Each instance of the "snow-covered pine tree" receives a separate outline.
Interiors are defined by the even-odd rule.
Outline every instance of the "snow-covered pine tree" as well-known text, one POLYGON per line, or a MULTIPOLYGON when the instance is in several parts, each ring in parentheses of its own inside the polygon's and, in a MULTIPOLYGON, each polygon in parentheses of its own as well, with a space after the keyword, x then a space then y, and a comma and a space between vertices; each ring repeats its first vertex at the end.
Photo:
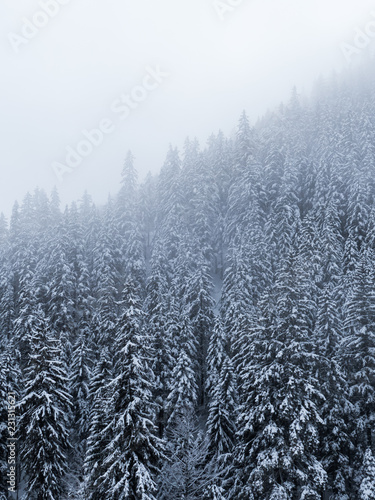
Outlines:
MULTIPOLYGON (((170 147, 163 166, 160 172, 157 190, 157 198, 158 210, 157 225, 160 231, 166 223, 170 225, 172 221, 177 219, 181 216, 182 204, 182 196, 180 178, 181 166, 181 162, 177 148, 170 147)), ((174 235, 169 234, 169 238, 174 235)))
POLYGON ((157 406, 156 413, 156 421, 159 433, 159 438, 163 436, 167 418, 166 405, 166 401, 171 382, 172 372, 174 361, 172 354, 172 342, 170 336, 171 331, 168 327, 168 308, 169 304, 168 283, 166 274, 168 266, 165 257, 161 251, 155 254, 151 264, 151 273, 147 285, 147 293, 145 305, 146 313, 146 321, 145 330, 151 341, 154 354, 151 368, 155 377, 153 391, 154 399, 157 406))
POLYGON ((363 470, 363 477, 360 485, 359 492, 359 500, 370 500, 375 498, 375 459, 371 450, 372 449, 367 449, 364 457, 363 470))
POLYGON ((215 326, 211 335, 207 358, 208 371, 207 386, 209 398, 207 427, 208 445, 208 455, 209 459, 213 459, 218 468, 224 463, 225 466, 233 450, 235 438, 235 427, 237 403, 237 381, 235 372, 230 357, 230 350, 226 336, 219 316, 215 322, 215 326))
POLYGON ((74 289, 74 279, 73 266, 69 256, 71 250, 72 244, 67 226, 67 221, 69 212, 66 210, 63 220, 57 230, 59 236, 54 238, 53 244, 45 242, 46 246, 43 257, 40 262, 38 272, 38 276, 42 276, 46 284, 45 293, 48 306, 47 311, 51 326, 58 335, 64 350, 65 362, 70 364, 73 346, 75 339, 75 330, 73 305, 74 289))
POLYGON ((100 353, 100 357, 95 366, 89 386, 89 403, 90 407, 89 422, 89 427, 85 457, 84 462, 84 472, 85 476, 84 489, 87 500, 101 500, 105 494, 105 488, 102 486, 104 469, 103 464, 103 451, 108 444, 109 438, 103 431, 107 426, 109 422, 110 416, 108 411, 110 400, 108 385, 112 378, 113 372, 112 359, 108 347, 103 347, 100 353))
POLYGON ((223 340, 223 329, 218 319, 210 343, 209 372, 211 376, 208 377, 209 387, 209 396, 207 426, 207 460, 213 476, 213 481, 209 491, 213 494, 212 488, 217 487, 219 492, 223 493, 231 481, 230 477, 232 468, 233 456, 236 439, 236 427, 238 400, 237 393, 237 377, 230 357, 229 348, 223 340), (215 336, 218 340, 216 348, 215 336))
POLYGON ((70 372, 70 391, 74 405, 73 408, 73 420, 72 424, 73 430, 73 434, 76 444, 75 449, 80 467, 81 466, 85 453, 89 427, 90 399, 90 393, 89 389, 94 361, 94 357, 91 342, 92 341, 91 334, 90 321, 86 313, 79 324, 79 335, 75 345, 73 346, 72 361, 70 372))
POLYGON ((156 195, 157 177, 152 175, 149 171, 144 181, 140 186, 139 191, 140 223, 144 237, 147 252, 150 252, 151 244, 155 231, 156 211, 157 213, 156 195))
POLYGON ((145 294, 145 282, 146 280, 144 258, 145 260, 145 242, 143 237, 140 210, 140 204, 138 184, 138 177, 136 169, 134 165, 134 157, 131 152, 128 152, 122 173, 121 185, 116 204, 119 239, 121 267, 121 286, 127 279, 131 279, 138 288, 137 294, 143 299, 145 294))
MULTIPOLYGON (((225 271, 222 291, 220 308, 224 329, 233 354, 233 359, 237 374, 241 372, 241 367, 247 362, 246 359, 248 347, 248 334, 252 320, 256 303, 257 289, 259 283, 254 283, 253 276, 249 274, 248 270, 249 266, 247 258, 249 254, 247 245, 243 243, 243 239, 239 238, 232 246, 228 252, 228 265, 225 271)), ((239 389, 241 393, 241 387, 239 389)))
POLYGON ((184 314, 188 315, 194 335, 197 348, 197 365, 198 403, 202 408, 205 404, 206 399, 205 388, 205 381, 207 377, 206 368, 206 357, 210 333, 213 326, 214 315, 213 310, 215 305, 212 296, 213 285, 211 279, 208 265, 204 262, 203 254, 198 260, 197 264, 197 269, 192 272, 191 276, 187 279, 186 288, 183 300, 185 307, 184 314))
POLYGON ((110 393, 109 416, 109 423, 102 433, 104 440, 108 442, 102 454, 104 470, 100 478, 107 500, 155 500, 156 487, 155 478, 158 471, 159 463, 163 456, 163 443, 157 436, 157 431, 154 422, 154 410, 151 397, 151 390, 153 379, 149 366, 149 362, 143 327, 143 315, 139 298, 134 293, 135 287, 133 281, 128 281, 125 285, 123 293, 123 311, 115 327, 116 335, 115 340, 117 353, 115 357, 114 376, 107 387, 110 393))
POLYGON ((371 261, 370 262, 365 253, 354 270, 350 282, 351 286, 348 293, 344 311, 344 322, 346 333, 343 340, 342 353, 342 362, 346 371, 349 388, 349 398, 354 407, 354 415, 350 422, 356 451, 354 461, 357 471, 360 469, 366 449, 374 447, 375 401, 375 293, 373 285, 374 281, 374 272, 371 261))
POLYGON ((12 284, 12 276, 9 264, 9 251, 7 233, 7 228, 5 219, 1 214, 0 219, 0 476, 0 497, 4 493, 4 499, 7 490, 6 479, 6 475, 8 467, 7 460, 7 446, 8 431, 7 427, 8 411, 7 396, 8 392, 17 392, 18 384, 16 373, 18 364, 14 349, 14 340, 12 337, 12 333, 14 310, 14 302, 12 284))
POLYGON ((121 176, 121 187, 118 194, 117 205, 119 228, 119 230, 124 242, 126 242, 127 236, 132 230, 137 217, 138 203, 138 196, 137 192, 138 182, 138 177, 136 169, 134 165, 134 156, 130 150, 127 154, 121 176))
POLYGON ((236 429, 237 391, 237 381, 235 372, 231 361, 228 355, 226 355, 219 373, 217 384, 212 390, 210 402, 208 407, 209 411, 207 425, 208 443, 208 449, 209 457, 214 459, 219 468, 224 464, 224 468, 231 459, 231 455, 234 449, 236 429))
POLYGON ((179 350, 179 354, 172 372, 170 391, 167 400, 167 406, 168 420, 167 429, 171 429, 186 414, 187 410, 193 413, 197 405, 198 393, 198 389, 196 377, 196 368, 197 344, 191 324, 187 316, 183 316, 177 326, 176 324, 177 329, 179 350))
POLYGON ((260 305, 259 315, 248 333, 248 358, 241 366, 240 379, 242 396, 238 412, 238 444, 236 448, 235 467, 239 467, 229 498, 246 499, 259 496, 265 499, 290 497, 320 499, 326 482, 326 473, 317 457, 319 429, 323 422, 318 410, 325 399, 312 370, 316 363, 311 328, 311 302, 303 268, 294 249, 289 253, 275 284, 273 301, 265 295, 260 305))
POLYGON ((225 500, 225 495, 224 497, 225 492, 223 488, 219 486, 215 485, 211 485, 213 486, 208 486, 205 490, 203 494, 203 500, 225 500))
POLYGON ((248 168, 249 164, 253 161, 254 157, 255 137, 254 138, 255 133, 254 129, 250 125, 248 117, 245 110, 241 114, 238 124, 236 133, 236 137, 234 157, 235 162, 234 173, 236 176, 248 168))
POLYGON ((207 371, 206 388, 209 394, 213 391, 218 382, 220 372, 227 355, 228 343, 227 337, 220 316, 216 316, 214 321, 214 325, 211 332, 207 353, 206 364, 207 362, 207 371))
POLYGON ((319 355, 316 367, 321 390, 325 398, 321 408, 321 416, 324 422, 320 429, 320 440, 319 457, 328 476, 328 490, 330 490, 332 499, 341 500, 348 498, 347 493, 349 487, 352 471, 350 462, 353 446, 348 423, 353 416, 353 406, 348 398, 348 386, 344 371, 340 364, 340 351, 344 332, 341 314, 340 299, 341 292, 339 287, 331 281, 321 290, 318 300, 318 308, 314 335, 316 344, 315 351, 319 355))
POLYGON ((67 456, 70 446, 68 439, 69 431, 69 418, 71 403, 71 398, 67 390, 67 380, 66 373, 63 368, 62 354, 56 334, 51 327, 48 319, 39 304, 32 312, 29 321, 29 334, 30 354, 23 378, 24 388, 18 410, 20 417, 19 425, 20 433, 22 472, 27 486, 25 495, 25 499, 58 500, 65 490, 64 480, 68 470, 67 456))
POLYGON ((118 310, 118 302, 121 296, 122 268, 122 264, 120 238, 116 224, 115 209, 110 199, 102 215, 97 229, 98 233, 93 252, 93 268, 92 275, 94 302, 93 325, 94 342, 98 345, 111 348, 113 344, 114 329, 117 318, 118 310))
POLYGON ((213 478, 213 473, 210 467, 206 465, 207 446, 207 442, 201 429, 193 409, 186 405, 175 418, 173 428, 169 429, 168 435, 167 452, 168 460, 164 461, 159 480, 159 493, 158 500, 166 500, 172 498, 178 500, 198 500, 202 499, 205 491, 212 484, 213 478))
POLYGON ((217 136, 210 136, 208 143, 208 148, 205 153, 206 157, 206 162, 210 165, 212 172, 212 180, 215 184, 213 189, 216 200, 213 221, 213 246, 214 268, 221 279, 223 279, 225 250, 224 245, 224 228, 228 207, 228 195, 230 186, 232 182, 232 170, 233 166, 232 155, 232 143, 225 138, 224 134, 220 131, 217 136))

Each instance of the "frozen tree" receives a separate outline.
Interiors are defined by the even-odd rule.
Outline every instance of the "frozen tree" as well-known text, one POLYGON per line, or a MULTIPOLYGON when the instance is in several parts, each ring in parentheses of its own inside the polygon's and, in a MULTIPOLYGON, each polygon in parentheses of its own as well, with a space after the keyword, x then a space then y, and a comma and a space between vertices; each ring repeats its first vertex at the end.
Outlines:
POLYGON ((346 494, 352 473, 350 459, 353 449, 353 445, 348 422, 353 416, 354 408, 348 397, 348 386, 344 371, 340 362, 341 345, 343 340, 343 323, 339 305, 340 291, 331 283, 324 287, 318 299, 318 307, 315 333, 316 351, 319 355, 317 367, 320 386, 325 398, 321 408, 321 415, 325 424, 320 428, 321 435, 320 440, 321 444, 320 457, 329 480, 329 487, 332 491, 332 498, 340 500, 347 498, 346 494))
POLYGON ((109 440, 107 435, 103 432, 109 422, 109 418, 108 409, 110 401, 110 397, 108 385, 112 377, 112 360, 110 356, 108 347, 104 347, 101 351, 100 358, 96 364, 90 381, 89 390, 89 401, 90 407, 88 436, 84 464, 85 483, 84 488, 88 500, 100 500, 105 494, 105 490, 102 485, 103 479, 102 477, 104 469, 103 464, 103 451, 108 444, 109 440))
POLYGON ((196 342, 191 325, 189 320, 185 317, 177 328, 178 337, 180 348, 180 352, 176 363, 172 373, 170 391, 167 400, 168 428, 173 427, 178 420, 188 411, 192 412, 195 408, 197 404, 198 392, 198 388, 196 378, 195 362, 196 358, 196 342))
POLYGON ((93 252, 93 289, 95 309, 94 313, 93 322, 95 326, 94 337, 97 344, 109 347, 112 345, 115 323, 117 318, 118 308, 117 304, 120 298, 121 276, 121 260, 120 253, 119 236, 112 202, 110 202, 106 208, 99 225, 98 232, 99 232, 93 252))
POLYGON ((318 499, 326 483, 326 473, 317 457, 319 429, 323 422, 318 410, 325 398, 313 373, 314 357, 311 336, 310 312, 311 304, 303 272, 295 253, 291 252, 276 282, 273 310, 265 299, 256 323, 250 330, 248 340, 250 344, 248 361, 241 366, 240 380, 242 387, 237 426, 239 443, 236 452, 236 464, 241 465, 231 493, 233 497, 247 498, 256 495, 266 499, 272 498, 275 489, 283 487, 288 495, 299 495, 318 499))
POLYGON ((84 453, 88 432, 90 405, 90 393, 89 389, 93 364, 93 355, 91 345, 91 333, 88 320, 85 316, 79 324, 80 330, 80 334, 73 350, 71 371, 70 376, 70 391, 74 402, 73 415, 73 425, 75 429, 77 441, 80 445, 78 449, 82 450, 82 456, 84 453))
POLYGON ((176 417, 173 428, 169 429, 167 450, 168 461, 165 462, 160 475, 160 500, 171 498, 178 500, 198 500, 202 498, 204 492, 211 482, 210 471, 206 466, 205 460, 207 451, 207 444, 205 440, 204 435, 198 425, 197 420, 192 409, 186 406, 176 417))
POLYGON ((206 368, 205 364, 209 335, 213 325, 213 317, 214 302, 212 298, 212 284, 208 266, 204 264, 203 256, 198 261, 198 267, 187 280, 184 301, 186 305, 186 313, 190 320, 193 334, 197 348, 197 371, 198 393, 198 402, 202 407, 205 403, 205 392, 206 368))
POLYGON ((169 299, 168 292, 168 283, 166 273, 166 260, 164 255, 161 253, 154 257, 152 264, 152 270, 147 284, 146 311, 146 333, 150 336, 154 354, 151 366, 155 378, 154 381, 153 393, 157 407, 156 412, 156 419, 160 438, 163 436, 167 418, 166 403, 172 376, 172 371, 174 364, 172 349, 171 329, 168 320, 169 299))
POLYGON ((349 393, 351 401, 355 407, 355 417, 352 421, 357 451, 361 454, 358 458, 360 464, 365 451, 373 442, 373 431, 375 418, 375 307, 374 272, 368 259, 364 256, 356 267, 353 275, 351 288, 345 306, 345 325, 347 333, 344 340, 343 362, 348 373, 349 393))
POLYGON ((159 461, 163 456, 163 444, 156 434, 156 429, 153 422, 154 414, 151 396, 152 373, 149 368, 143 333, 143 314, 140 308, 139 298, 134 294, 135 285, 130 280, 125 286, 123 294, 124 310, 116 325, 116 338, 117 354, 115 358, 114 375, 108 386, 110 396, 109 405, 109 422, 101 434, 108 443, 102 453, 104 468, 101 478, 102 486, 106 492, 106 498, 115 500, 130 499, 154 500, 156 490, 155 475, 158 470, 159 461))
POLYGON ((216 474, 215 483, 220 488, 230 468, 235 441, 236 428, 235 426, 237 406, 237 380, 234 368, 229 354, 230 350, 228 344, 220 319, 216 318, 215 327, 211 336, 207 359, 208 367, 208 375, 207 383, 209 400, 208 409, 207 429, 208 451, 207 457, 216 474))
POLYGON ((27 486, 26 499, 33 499, 36 495, 41 500, 59 499, 64 491, 64 479, 68 470, 67 455, 70 445, 68 440, 71 399, 67 389, 67 378, 63 366, 61 349, 48 320, 44 314, 42 309, 39 305, 33 312, 30 321, 30 354, 27 366, 24 373, 24 388, 19 406, 21 417, 19 424, 20 434, 22 469, 24 473, 27 486))
POLYGON ((74 340, 73 298, 74 282, 73 268, 69 255, 71 241, 64 220, 58 228, 57 228, 59 235, 50 251, 46 252, 45 257, 41 263, 44 268, 46 276, 46 300, 48 304, 48 314, 52 327, 59 337, 65 352, 66 362, 70 363, 74 340))
POLYGON ((363 479, 362 479, 359 491, 359 500, 370 500, 375 497, 375 459, 370 449, 367 449, 364 457, 363 472, 363 479))

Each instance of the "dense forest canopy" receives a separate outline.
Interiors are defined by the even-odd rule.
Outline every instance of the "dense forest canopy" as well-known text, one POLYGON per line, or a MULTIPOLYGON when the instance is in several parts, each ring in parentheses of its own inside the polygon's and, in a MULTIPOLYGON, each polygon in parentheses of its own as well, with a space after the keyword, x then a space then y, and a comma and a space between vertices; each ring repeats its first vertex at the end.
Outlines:
MULTIPOLYGON (((0 422, 7 422, 7 393, 16 392, 18 441, 17 481, 28 499, 143 500, 159 499, 252 500, 375 499, 375 71, 373 62, 353 72, 318 82, 311 98, 303 101, 294 90, 289 102, 251 126, 245 112, 240 117, 236 137, 212 135, 203 149, 196 140, 187 139, 182 153, 171 146, 159 175, 138 182, 135 159, 129 152, 123 167, 119 192, 104 206, 96 207, 88 194, 61 212, 57 190, 49 197, 39 189, 15 206, 8 226, 3 216, 0 221, 0 422)), ((7 498, 7 427, 0 425, 1 495, 7 498)))

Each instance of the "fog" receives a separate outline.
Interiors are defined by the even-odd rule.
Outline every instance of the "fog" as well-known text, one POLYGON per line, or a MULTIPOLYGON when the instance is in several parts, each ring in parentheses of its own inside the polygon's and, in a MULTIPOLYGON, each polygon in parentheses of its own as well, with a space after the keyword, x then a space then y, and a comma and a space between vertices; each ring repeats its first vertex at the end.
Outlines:
POLYGON ((0 56, 2 61, 0 130, 1 136, 0 155, 1 161, 0 210, 9 216, 13 202, 38 186, 49 192, 56 184, 63 204, 79 199, 86 188, 98 204, 104 202, 110 192, 116 193, 125 156, 129 148, 133 152, 141 178, 149 171, 156 173, 160 169, 170 143, 182 149, 186 136, 197 137, 203 146, 210 134, 222 129, 226 134, 232 134, 242 109, 246 110, 252 123, 266 111, 287 100, 294 85, 301 94, 309 93, 315 80, 321 75, 329 76, 351 64, 372 45, 375 32, 375 7, 372 2, 363 0, 223 0, 142 0, 132 1, 108 0, 104 2, 84 0, 2 0, 0 20, 1 39, 0 56))

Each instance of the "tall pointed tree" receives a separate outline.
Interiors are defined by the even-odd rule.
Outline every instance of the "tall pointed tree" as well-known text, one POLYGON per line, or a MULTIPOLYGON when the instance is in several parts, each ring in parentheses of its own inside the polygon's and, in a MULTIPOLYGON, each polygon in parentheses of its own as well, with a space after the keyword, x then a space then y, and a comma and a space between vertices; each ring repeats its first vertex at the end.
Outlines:
POLYGON ((134 285, 130 280, 125 286, 123 294, 124 304, 124 310, 116 325, 116 337, 117 353, 114 371, 114 379, 109 383, 111 416, 109 424, 103 431, 103 435, 108 435, 108 443, 103 452, 103 457, 105 469, 102 479, 103 486, 106 490, 106 498, 116 500, 129 499, 155 500, 156 485, 155 476, 158 470, 159 462, 163 455, 163 444, 156 434, 156 428, 153 422, 154 418, 153 406, 151 400, 151 391, 152 375, 149 368, 143 333, 143 316, 139 299, 134 293, 134 285))
POLYGON ((36 496, 41 500, 60 499, 64 490, 64 479, 68 470, 67 455, 70 445, 68 440, 69 430, 69 423, 68 419, 71 405, 71 398, 66 389, 67 383, 67 378, 62 365, 62 355, 58 340, 51 330, 50 324, 39 305, 33 312, 30 321, 30 341, 31 350, 27 367, 24 374, 24 389, 19 406, 19 411, 21 416, 19 426, 21 434, 21 460, 27 486, 25 499, 32 499, 36 496))

